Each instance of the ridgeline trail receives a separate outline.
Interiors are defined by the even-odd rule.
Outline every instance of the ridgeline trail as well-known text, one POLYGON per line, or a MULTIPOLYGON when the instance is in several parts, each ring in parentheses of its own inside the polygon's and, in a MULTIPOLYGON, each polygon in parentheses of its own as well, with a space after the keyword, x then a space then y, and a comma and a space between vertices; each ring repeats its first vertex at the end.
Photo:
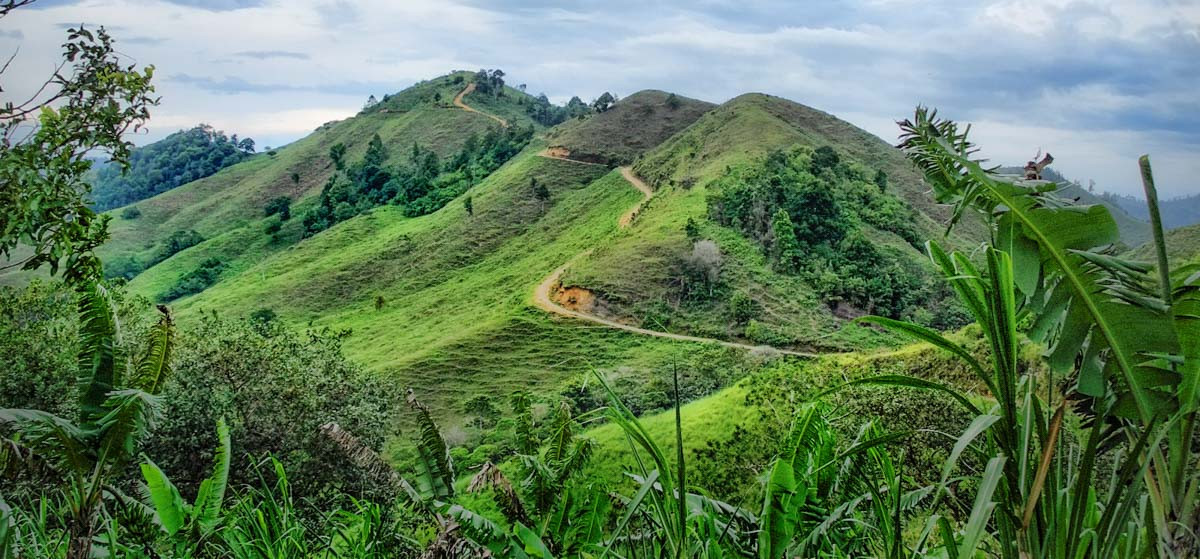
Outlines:
POLYGON ((483 115, 496 121, 506 128, 509 126, 508 122, 504 119, 498 116, 492 114, 477 110, 467 105, 463 101, 463 97, 475 91, 476 83, 469 83, 453 100, 453 104, 458 107, 466 111, 483 115))
MULTIPOLYGON (((576 255, 546 276, 535 288, 533 294, 533 304, 546 312, 636 334, 682 341, 711 344, 746 350, 764 349, 782 354, 810 358, 818 357, 818 354, 777 348, 763 345, 753 345, 708 338, 651 330, 626 324, 590 313, 569 309, 554 301, 553 294, 560 285, 560 278, 570 264, 590 253, 591 248, 576 255)), ((634 174, 631 167, 622 165, 619 170, 622 177, 633 187, 643 194, 643 198, 618 218, 618 228, 623 229, 628 227, 641 209, 653 196, 653 191, 647 184, 634 174)), ((475 84, 471 83, 453 99, 454 105, 464 110, 482 115, 495 120, 507 128, 508 122, 501 118, 475 109, 463 103, 463 97, 475 90, 475 84)), ((572 159, 567 155, 560 155, 546 148, 537 156, 585 165, 607 166, 602 164, 572 159)))

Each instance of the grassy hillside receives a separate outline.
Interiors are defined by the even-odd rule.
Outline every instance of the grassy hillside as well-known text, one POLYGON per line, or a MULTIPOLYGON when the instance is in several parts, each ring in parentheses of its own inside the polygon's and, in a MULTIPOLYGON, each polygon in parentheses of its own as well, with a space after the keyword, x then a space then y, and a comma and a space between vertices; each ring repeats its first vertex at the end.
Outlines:
POLYGON ((616 165, 630 163, 636 158, 685 128, 716 105, 656 90, 644 90, 622 99, 607 111, 568 121, 550 131, 547 140, 552 150, 564 149, 572 159, 616 165))
MULTIPOLYGON (((141 214, 133 219, 122 217, 123 208, 112 210, 111 239, 98 250, 108 269, 123 269, 134 263, 149 263, 159 254, 166 239, 176 231, 195 230, 207 241, 176 256, 181 260, 159 264, 143 272, 135 283, 135 290, 153 297, 162 292, 149 289, 171 284, 197 263, 211 257, 219 258, 236 269, 290 245, 301 237, 298 220, 286 223, 276 242, 262 232, 266 222, 263 210, 269 200, 285 195, 302 210, 322 188, 334 170, 329 158, 330 147, 340 143, 347 147, 346 159, 352 161, 361 158, 371 137, 377 133, 395 153, 402 153, 415 143, 442 156, 457 152, 472 133, 481 135, 497 124, 493 120, 452 107, 451 100, 465 85, 472 74, 459 72, 416 84, 352 118, 324 124, 303 139, 133 205, 141 214)), ((516 89, 506 88, 503 99, 471 98, 474 103, 483 104, 507 116, 515 126, 536 126, 525 114, 521 104, 530 98, 516 89)), ((31 274, 0 273, 0 284, 24 283, 31 274)))
MULTIPOLYGON (((883 374, 897 374, 921 377, 968 391, 978 403, 987 406, 986 392, 968 369, 946 353, 920 343, 882 352, 866 352, 826 357, 808 362, 781 362, 712 395, 682 406, 683 443, 691 482, 718 492, 718 497, 734 501, 755 495, 761 474, 771 459, 770 450, 789 429, 795 408, 848 381, 883 374)), ((954 439, 937 433, 959 433, 970 419, 947 395, 905 388, 859 386, 824 395, 823 401, 837 409, 835 425, 850 440, 868 420, 876 419, 891 431, 915 430, 893 449, 906 455, 907 471, 918 479, 929 480, 936 477, 937 468, 954 439)), ((598 442, 590 473, 618 484, 623 482, 623 471, 638 471, 628 451, 628 441, 617 425, 605 424, 587 431, 598 442)), ((640 420, 668 456, 675 456, 675 420, 673 410, 645 416, 640 420)), ((952 337, 982 352, 982 339, 971 328, 952 337)), ((1039 370, 1036 356, 1032 352, 1026 357, 1033 370, 1039 370)))
MULTIPOLYGON (((1165 233, 1165 241, 1168 258, 1172 265, 1177 266, 1192 263, 1200 263, 1200 224, 1172 229, 1165 233)), ((1123 255, 1132 259, 1145 262, 1157 262, 1156 250, 1152 241, 1144 244, 1123 255)))
MULTIPOLYGON (((680 344, 584 326, 571 320, 553 318, 528 306, 534 286, 547 274, 575 254, 628 233, 617 230, 616 218, 641 196, 613 170, 537 156, 544 145, 534 145, 470 191, 475 215, 469 216, 458 201, 428 216, 404 218, 396 207, 385 206, 339 224, 288 249, 232 273, 214 287, 176 303, 182 321, 199 310, 244 314, 266 307, 291 324, 349 330, 344 347, 351 358, 418 391, 452 425, 465 398, 478 394, 502 396, 521 388, 553 393, 562 382, 593 367, 654 370, 680 351, 680 344), (544 208, 529 185, 532 177, 550 190, 551 198, 544 208)), ((153 291, 140 277, 133 286, 153 291)))
MULTIPOLYGON (((795 276, 776 273, 762 250, 739 232, 707 221, 707 199, 714 194, 714 183, 739 167, 755 164, 773 150, 831 145, 867 173, 881 168, 888 174, 888 192, 900 196, 914 211, 920 238, 940 238, 945 209, 933 206, 920 180, 897 150, 875 137, 829 115, 786 100, 759 94, 743 95, 706 113, 690 126, 639 158, 633 169, 658 191, 632 225, 636 233, 597 250, 570 267, 564 276, 563 285, 585 287, 595 293, 600 311, 649 327, 727 339, 745 339, 747 324, 734 318, 733 297, 749 297, 760 307, 756 321, 761 326, 755 343, 774 339, 776 344, 842 350, 890 342, 890 337, 846 323, 818 300, 811 286, 795 276), (689 219, 698 224, 700 236, 717 242, 725 258, 721 271, 724 287, 718 299, 695 304, 680 296, 683 261, 693 245, 685 230, 689 219)), ((872 229, 866 231, 872 242, 905 253, 912 263, 923 260, 916 248, 890 232, 872 229)), ((585 125, 574 130, 577 137, 591 131, 585 125)), ((968 223, 963 230, 969 234, 978 234, 968 223)))

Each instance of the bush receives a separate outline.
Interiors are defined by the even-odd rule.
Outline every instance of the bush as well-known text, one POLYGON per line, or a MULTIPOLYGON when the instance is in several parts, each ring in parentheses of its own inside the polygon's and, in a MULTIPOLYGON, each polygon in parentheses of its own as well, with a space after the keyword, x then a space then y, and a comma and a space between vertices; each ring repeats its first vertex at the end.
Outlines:
POLYGON ((185 296, 201 292, 217 282, 221 273, 226 269, 226 264, 215 258, 209 258, 204 261, 195 269, 181 277, 177 282, 162 295, 162 300, 169 301, 185 296))
POLYGON ((757 316, 760 311, 760 304, 743 292, 737 292, 732 295, 729 301, 730 314, 735 323, 740 324, 746 323, 757 316))
POLYGON ((689 295, 699 295, 712 296, 715 287, 719 281, 723 257, 717 245, 712 240, 702 240, 694 243, 691 252, 683 258, 683 268, 688 277, 687 290, 689 295))
MULTIPOLYGON (((345 359, 341 351, 342 335, 325 330, 298 334, 288 330, 278 321, 231 321, 204 314, 189 331, 182 332, 174 361, 175 375, 162 394, 169 412, 153 432, 146 451, 188 495, 207 474, 215 442, 211 426, 222 416, 230 425, 236 465, 243 465, 245 453, 258 459, 270 452, 286 465, 297 498, 320 498, 343 492, 360 496, 371 492, 371 484, 355 466, 318 431, 321 424, 334 421, 369 446, 378 450, 391 428, 395 395, 388 385, 345 359)), ((245 467, 234 467, 230 479, 231 486, 256 483, 252 470, 245 467)))
POLYGON ((269 220, 264 228, 264 233, 271 235, 277 233, 281 230, 282 224, 279 219, 273 219, 269 220))
POLYGON ((290 208, 291 198, 284 196, 280 196, 268 201, 264 208, 264 216, 269 216, 278 214, 281 220, 285 221, 290 219, 290 208))
POLYGON ((135 206, 130 206, 121 211, 120 218, 127 220, 131 220, 136 219, 142 215, 141 211, 135 206))

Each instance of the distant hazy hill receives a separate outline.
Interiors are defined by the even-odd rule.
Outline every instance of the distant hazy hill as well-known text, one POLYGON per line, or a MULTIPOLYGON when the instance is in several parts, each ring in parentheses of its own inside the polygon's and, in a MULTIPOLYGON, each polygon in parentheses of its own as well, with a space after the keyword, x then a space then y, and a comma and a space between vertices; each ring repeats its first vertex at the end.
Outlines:
POLYGON ((131 204, 193 181, 210 176, 224 168, 242 161, 252 156, 254 151, 254 141, 248 138, 239 140, 236 135, 229 137, 207 125, 200 125, 188 130, 175 132, 156 142, 134 149, 131 155, 129 169, 125 173, 117 165, 98 165, 91 175, 92 192, 91 197, 98 212, 131 204))
MULTIPOLYGON (((1075 200, 1082 205, 1092 205, 1099 204, 1107 207, 1117 224, 1123 243, 1130 247, 1135 247, 1149 240, 1151 236, 1148 222, 1129 213, 1123 205, 1115 202, 1104 195, 1097 195, 1090 192, 1085 188, 1065 178, 1053 168, 1047 168, 1042 175, 1046 179, 1066 185, 1059 192, 1062 197, 1075 200)), ((1012 174, 1018 174, 1022 172, 1022 167, 1001 167, 998 172, 1012 174)))
MULTIPOLYGON (((1160 213, 1166 230, 1200 223, 1200 193, 1196 195, 1166 199, 1160 199, 1160 213)), ((1109 193, 1105 193, 1100 196, 1108 202, 1118 205, 1135 218, 1145 221, 1149 220, 1148 210, 1143 199, 1130 196, 1126 196, 1109 193)))

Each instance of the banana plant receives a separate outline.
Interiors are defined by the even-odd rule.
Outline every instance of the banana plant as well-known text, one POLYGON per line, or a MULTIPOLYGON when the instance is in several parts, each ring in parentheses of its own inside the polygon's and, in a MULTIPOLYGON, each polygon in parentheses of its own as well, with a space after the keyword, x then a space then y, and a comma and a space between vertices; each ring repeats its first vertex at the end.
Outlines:
POLYGON ((78 419, 74 422, 41 410, 15 409, 0 410, 0 423, 12 425, 12 444, 20 446, 37 456, 62 476, 67 501, 68 559, 85 559, 91 555, 94 540, 99 532, 106 497, 119 494, 110 483, 123 474, 127 465, 136 458, 137 445, 149 428, 159 408, 158 395, 170 374, 170 359, 175 337, 175 328, 168 309, 160 305, 160 318, 149 332, 145 351, 133 361, 121 350, 119 327, 110 295, 103 286, 93 283, 79 287, 80 350, 78 356, 78 419))
MULTIPOLYGON (((901 122, 903 151, 925 176, 939 202, 954 205, 950 229, 970 212, 979 213, 992 236, 984 255, 988 266, 980 271, 965 254, 948 254, 931 242, 928 253, 982 329, 989 343, 991 363, 980 363, 962 347, 925 328, 877 317, 866 319, 947 349, 966 362, 996 398, 995 422, 986 431, 987 454, 1008 458, 996 464, 1003 476, 996 489, 996 538, 1005 556, 1024 554, 1049 557, 1114 556, 1120 542, 1141 497, 1148 499, 1148 552, 1171 558, 1197 553, 1197 476, 1192 449, 1200 383, 1200 266, 1170 271, 1157 218, 1153 226, 1158 254, 1157 267, 1116 257, 1117 226, 1103 206, 1078 206, 1055 195, 1057 184, 1004 179, 971 158, 977 150, 957 124, 919 106, 913 119, 901 122), (1125 482, 1105 497, 1098 524, 1091 525, 1088 505, 1097 483, 1096 464, 1103 451, 1123 445, 1123 462, 1112 474, 1125 482), (1052 374, 1068 384, 1064 394, 1056 394, 1053 375, 1042 389, 1021 367, 1019 349, 1024 336, 1047 347, 1044 358, 1052 374), (1066 471, 1061 433, 1066 414, 1085 427, 1077 468, 1066 471)), ((975 414, 981 413, 962 394, 927 381, 886 379, 882 382, 946 391, 975 414)), ((1140 162, 1152 217, 1157 215, 1156 193, 1147 157, 1140 162)))
POLYGON ((141 471, 146 483, 146 496, 154 511, 155 521, 171 541, 177 555, 187 556, 199 549, 213 537, 223 518, 223 504, 229 476, 231 447, 229 430, 224 420, 219 418, 217 425, 218 447, 213 459, 212 474, 201 482, 193 504, 186 503, 175 486, 159 467, 146 456, 141 466, 141 471))

